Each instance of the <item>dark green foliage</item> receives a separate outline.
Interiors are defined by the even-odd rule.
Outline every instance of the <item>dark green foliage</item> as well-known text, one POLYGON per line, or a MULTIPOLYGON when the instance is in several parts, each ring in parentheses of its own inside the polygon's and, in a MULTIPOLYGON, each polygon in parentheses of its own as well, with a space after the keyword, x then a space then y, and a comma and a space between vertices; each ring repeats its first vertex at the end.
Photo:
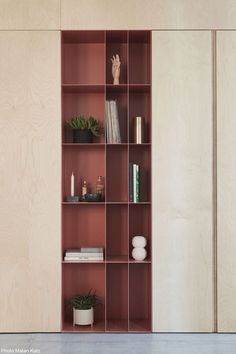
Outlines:
POLYGON ((98 297, 97 296, 95 290, 94 293, 91 293, 91 289, 87 294, 80 294, 76 295, 72 298, 69 301, 70 306, 78 310, 85 310, 93 308, 101 304, 101 303, 98 297))
POLYGON ((103 128, 102 124, 93 117, 92 116, 86 117, 85 117, 82 115, 78 116, 76 116, 71 118, 67 123, 70 128, 75 129, 82 130, 87 129, 91 131, 94 136, 99 136, 103 134, 103 128))

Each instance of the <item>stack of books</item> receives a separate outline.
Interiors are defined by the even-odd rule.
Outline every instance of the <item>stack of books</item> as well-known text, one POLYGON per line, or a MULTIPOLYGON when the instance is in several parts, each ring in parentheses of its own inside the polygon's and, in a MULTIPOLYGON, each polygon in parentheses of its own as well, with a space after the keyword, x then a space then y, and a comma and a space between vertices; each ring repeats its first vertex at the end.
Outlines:
POLYGON ((79 249, 70 249, 66 250, 64 258, 64 261, 103 261, 104 259, 103 248, 97 247, 83 247, 79 249))
POLYGON ((140 166, 136 164, 130 163, 129 164, 129 201, 132 202, 136 203, 140 202, 140 166))
POLYGON ((107 143, 113 144, 120 143, 121 143, 119 120, 118 113, 117 104, 115 100, 107 100, 106 103, 106 127, 107 143))

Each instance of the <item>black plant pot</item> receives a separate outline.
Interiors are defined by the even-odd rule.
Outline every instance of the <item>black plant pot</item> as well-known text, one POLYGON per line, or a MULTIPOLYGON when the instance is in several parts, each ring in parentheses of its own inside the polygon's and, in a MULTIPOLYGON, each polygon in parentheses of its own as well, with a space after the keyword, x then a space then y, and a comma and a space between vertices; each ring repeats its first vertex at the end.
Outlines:
POLYGON ((74 143, 92 143, 92 138, 93 138, 91 130, 86 129, 82 130, 76 129, 73 132, 73 139, 74 143))

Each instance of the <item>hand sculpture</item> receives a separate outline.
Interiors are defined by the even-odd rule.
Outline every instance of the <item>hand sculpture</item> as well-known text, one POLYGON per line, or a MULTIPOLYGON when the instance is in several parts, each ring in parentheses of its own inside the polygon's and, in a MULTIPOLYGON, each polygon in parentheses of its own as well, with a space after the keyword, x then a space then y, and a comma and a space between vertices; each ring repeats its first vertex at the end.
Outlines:
POLYGON ((117 53, 115 57, 114 54, 112 60, 111 58, 112 64, 112 69, 113 83, 114 85, 118 85, 119 84, 120 70, 120 66, 121 62, 120 61, 119 56, 117 53))

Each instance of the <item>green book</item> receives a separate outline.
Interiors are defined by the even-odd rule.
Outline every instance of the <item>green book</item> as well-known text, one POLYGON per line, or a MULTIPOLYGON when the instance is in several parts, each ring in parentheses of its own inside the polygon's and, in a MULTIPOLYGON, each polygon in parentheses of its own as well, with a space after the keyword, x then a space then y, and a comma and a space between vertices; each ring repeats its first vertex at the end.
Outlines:
POLYGON ((137 203, 140 202, 140 166, 138 165, 136 165, 136 201, 137 203))

